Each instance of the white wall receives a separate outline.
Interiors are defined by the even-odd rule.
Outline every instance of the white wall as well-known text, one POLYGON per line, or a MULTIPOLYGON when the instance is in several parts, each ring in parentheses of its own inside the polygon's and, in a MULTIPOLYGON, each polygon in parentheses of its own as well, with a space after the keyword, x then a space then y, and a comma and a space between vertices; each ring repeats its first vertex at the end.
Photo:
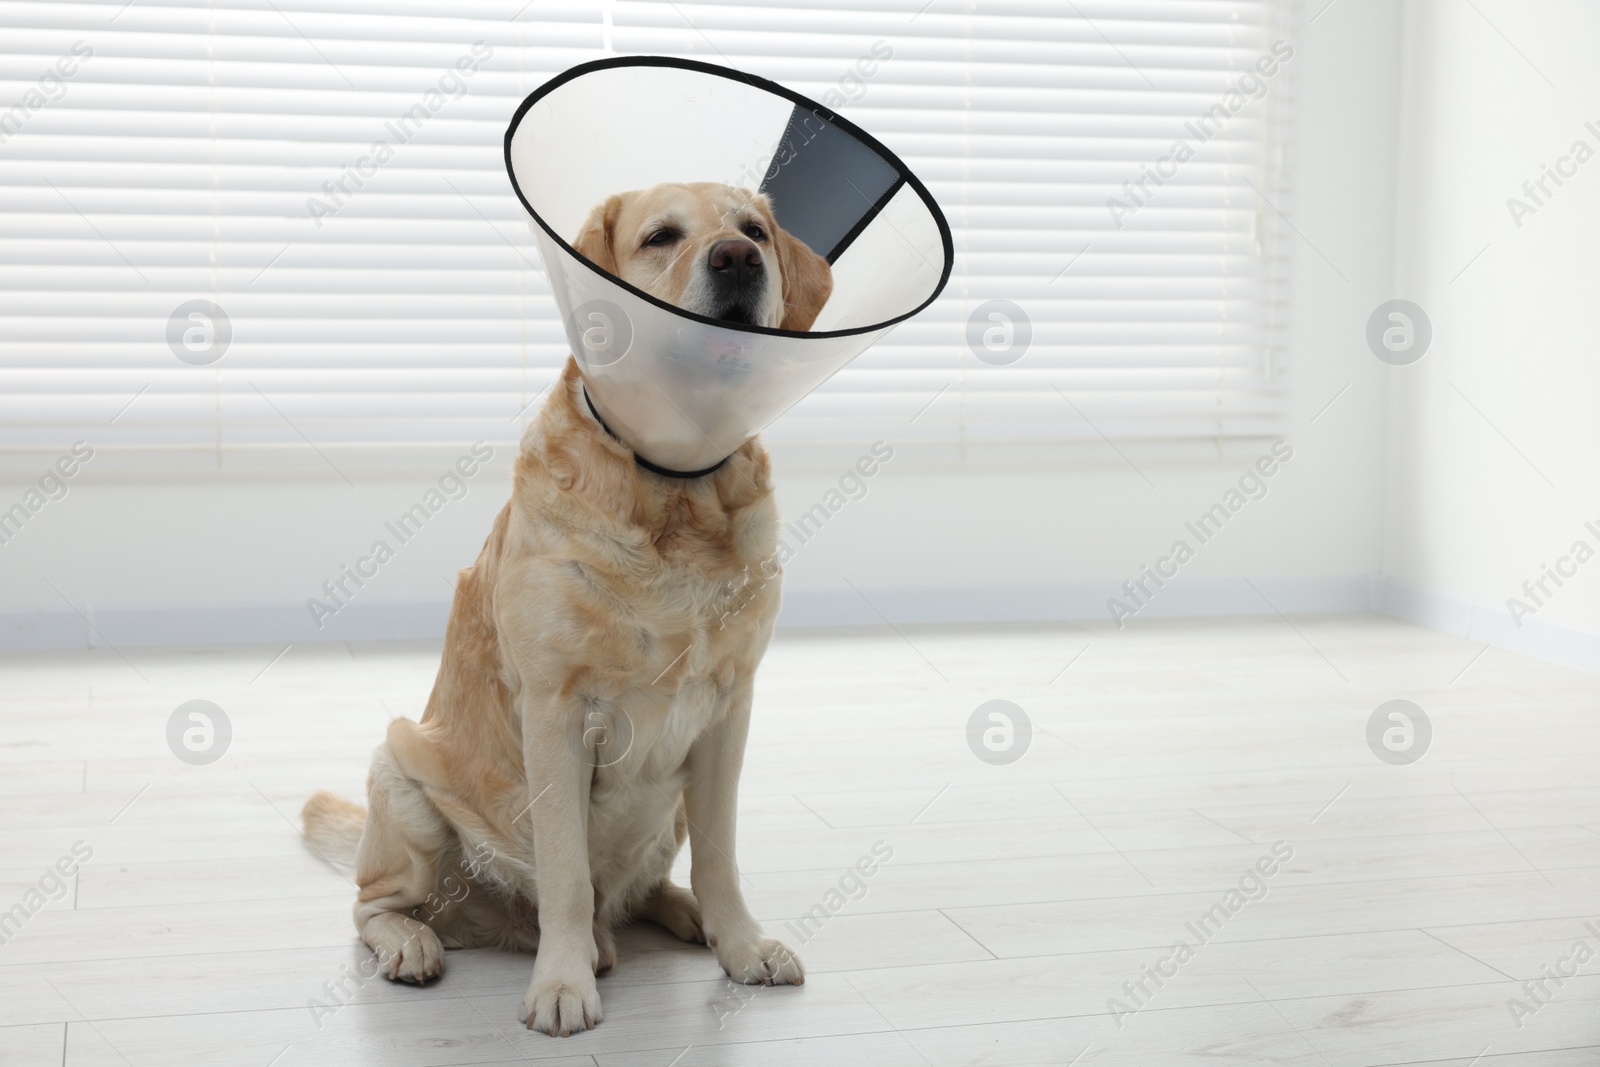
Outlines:
POLYGON ((1600 280, 1595 241, 1600 234, 1600 156, 1586 163, 1518 226, 1506 202, 1513 195, 1532 205, 1521 186, 1583 141, 1600 155, 1600 73, 1593 54, 1600 37, 1600 9, 1585 0, 1553 0, 1538 4, 1478 0, 1477 8, 1449 0, 1411 0, 1405 21, 1402 145, 1396 258, 1397 294, 1418 302, 1433 320, 1432 350, 1417 364, 1393 370, 1392 440, 1384 562, 1386 572, 1415 591, 1402 598, 1409 616, 1489 641, 1537 650, 1566 645, 1562 658, 1600 669, 1600 558, 1590 562, 1552 596, 1518 631, 1506 603, 1581 539, 1600 551, 1600 536, 1583 528, 1589 520, 1600 530, 1600 480, 1593 465, 1600 452, 1600 366, 1595 309, 1600 280))
MULTIPOLYGON (((1150 614, 1273 610, 1241 579, 1247 577, 1284 610, 1360 610, 1381 564, 1386 389, 1393 374, 1366 351, 1361 332, 1369 310, 1391 294, 1400 17, 1391 0, 1341 0, 1294 36, 1299 95, 1295 225, 1305 238, 1294 245, 1296 288, 1291 366, 1293 460, 1271 479, 1268 496, 1247 506, 1153 601, 1150 614)), ((92 615, 112 641, 307 640, 328 636, 402 634, 437 628, 454 569, 471 562, 507 490, 504 468, 479 475, 465 500, 450 505, 322 632, 312 629, 303 601, 382 533, 382 524, 419 497, 425 481, 357 479, 359 491, 332 477, 298 481, 191 479, 135 483, 98 476, 91 466, 65 500, 51 505, 0 554, 0 645, 77 643, 88 629, 45 581, 92 615)), ((997 457, 935 467, 904 451, 789 564, 786 584, 789 621, 876 621, 876 610, 905 619, 1106 617, 1105 599, 1184 536, 1183 523, 1213 503, 1235 482, 1251 457, 1208 463, 1139 462, 1143 476, 1112 455, 1073 464, 1031 465, 997 457)), ((791 516, 818 500, 850 456, 818 464, 779 457, 780 505, 791 516)), ((5 483, 0 503, 9 503, 21 487, 5 483)))

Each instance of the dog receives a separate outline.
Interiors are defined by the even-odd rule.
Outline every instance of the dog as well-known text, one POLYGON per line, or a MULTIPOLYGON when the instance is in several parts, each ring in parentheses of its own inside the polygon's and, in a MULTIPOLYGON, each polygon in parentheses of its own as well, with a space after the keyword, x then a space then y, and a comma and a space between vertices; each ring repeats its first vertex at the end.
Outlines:
MULTIPOLYGON (((756 669, 770 638, 778 605, 777 522, 767 450, 753 437, 713 473, 681 480, 649 472, 586 409, 578 366, 572 358, 520 443, 511 493, 474 564, 459 572, 437 679, 420 721, 394 719, 370 764, 366 809, 323 791, 309 798, 301 814, 306 838, 323 856, 354 864, 356 928, 392 980, 422 983, 442 973, 444 948, 489 946, 537 952, 518 1018, 530 1029, 561 1036, 596 1027, 604 1016, 595 978, 615 965, 614 929, 643 918, 686 941, 708 944, 730 978, 745 983, 802 985, 804 966, 784 944, 766 936, 744 903, 736 858, 735 809, 756 669), (691 890, 674 884, 668 874, 686 838, 691 845, 691 890), (730 590, 740 591, 739 610, 729 612, 730 590)), ((670 184, 612 196, 591 211, 573 244, 592 263, 667 303, 723 321, 806 330, 833 286, 827 261, 778 226, 766 196, 714 183, 670 184)))

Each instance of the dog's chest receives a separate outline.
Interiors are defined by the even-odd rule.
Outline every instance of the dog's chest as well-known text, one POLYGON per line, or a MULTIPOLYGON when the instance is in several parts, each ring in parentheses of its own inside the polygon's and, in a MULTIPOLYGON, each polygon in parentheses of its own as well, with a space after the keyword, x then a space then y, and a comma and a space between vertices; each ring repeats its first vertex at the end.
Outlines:
POLYGON ((585 572, 603 588, 610 603, 622 609, 611 616, 616 624, 632 631, 641 654, 637 667, 649 673, 649 687, 663 692, 698 681, 715 680, 726 686, 737 665, 755 666, 777 605, 776 514, 769 501, 756 508, 756 518, 738 538, 730 534, 728 517, 684 492, 668 498, 644 529, 649 544, 619 545, 608 565, 585 572))
POLYGON ((607 697, 615 740, 632 745, 631 759, 601 768, 597 781, 641 778, 669 789, 697 740, 721 721, 733 700, 748 694, 751 678, 767 643, 777 604, 777 578, 762 581, 723 565, 709 572, 689 562, 664 561, 650 590, 632 601, 629 613, 640 656, 607 697))
POLYGON ((675 801, 686 780, 691 749, 724 718, 736 693, 712 671, 679 676, 674 684, 629 688, 601 714, 607 726, 604 745, 597 745, 594 776, 590 782, 589 833, 595 856, 612 856, 621 870, 633 869, 634 857, 669 830, 675 801))
POLYGON ((610 748, 597 769, 596 784, 638 775, 663 783, 678 771, 696 740, 720 719, 741 684, 747 686, 765 648, 777 608, 779 576, 775 563, 776 512, 770 497, 750 503, 736 519, 703 489, 676 489, 642 505, 633 523, 602 538, 547 544, 550 556, 563 560, 562 630, 578 639, 567 646, 569 661, 584 664, 581 692, 593 714, 591 739, 602 738, 610 748))

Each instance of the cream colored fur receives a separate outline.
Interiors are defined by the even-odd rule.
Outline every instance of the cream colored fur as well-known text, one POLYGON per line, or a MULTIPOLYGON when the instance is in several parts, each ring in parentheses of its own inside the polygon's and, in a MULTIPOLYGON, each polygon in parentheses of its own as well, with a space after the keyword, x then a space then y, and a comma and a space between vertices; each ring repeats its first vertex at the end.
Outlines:
MULTIPOLYGON (((777 523, 767 454, 757 438, 747 442, 715 473, 687 481, 650 474, 587 413, 577 365, 571 361, 520 445, 512 492, 474 565, 460 572, 437 680, 420 722, 397 718, 373 757, 366 810, 321 792, 302 811, 308 840, 331 858, 346 859, 355 837, 356 928, 394 979, 421 983, 443 972, 445 948, 490 945, 538 952, 519 1018, 531 1028, 562 1036, 598 1025, 603 1012, 595 978, 616 961, 612 930, 634 919, 653 920, 687 941, 706 941, 727 974, 741 982, 801 984, 805 972, 792 951, 762 932, 743 901, 736 857, 736 795, 752 704, 752 683, 778 608, 778 581, 750 580, 774 569, 777 523), (692 893, 667 879, 684 839, 690 842, 692 893)), ((827 265, 774 227, 787 327, 805 329, 827 296, 827 265)), ((612 199, 597 210, 607 251, 638 236, 603 224, 609 209, 621 219, 645 192, 612 199)), ((685 236, 703 248, 728 221, 713 214, 685 236)), ((656 294, 676 301, 693 281, 692 272, 656 294)), ((593 240, 584 253, 600 261, 593 240)))

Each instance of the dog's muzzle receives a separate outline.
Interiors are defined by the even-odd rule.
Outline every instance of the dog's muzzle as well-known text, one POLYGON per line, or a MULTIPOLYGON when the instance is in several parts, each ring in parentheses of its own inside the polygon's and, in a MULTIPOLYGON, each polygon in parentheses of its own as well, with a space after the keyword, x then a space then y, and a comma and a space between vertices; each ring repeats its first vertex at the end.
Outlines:
POLYGON ((744 325, 755 325, 767 294, 768 276, 763 255, 754 242, 739 239, 717 241, 707 254, 705 268, 710 281, 713 304, 712 317, 723 322, 744 325))

